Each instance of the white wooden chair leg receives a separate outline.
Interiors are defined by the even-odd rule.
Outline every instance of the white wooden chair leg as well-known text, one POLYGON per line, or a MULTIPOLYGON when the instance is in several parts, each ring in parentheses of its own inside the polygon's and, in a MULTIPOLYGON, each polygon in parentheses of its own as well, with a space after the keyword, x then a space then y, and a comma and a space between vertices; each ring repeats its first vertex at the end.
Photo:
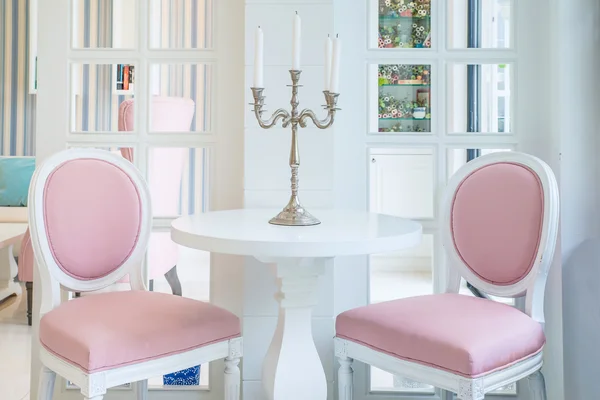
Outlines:
POLYGON ((461 380, 459 383, 459 391, 457 394, 457 399, 462 400, 484 400, 484 393, 483 380, 479 379, 474 380, 461 380))
POLYGON ((147 380, 137 381, 136 386, 137 396, 137 400, 147 400, 148 398, 148 382, 147 380))
POLYGON ((240 400, 240 370, 238 366, 240 362, 240 358, 228 357, 225 360, 225 380, 224 378, 225 387, 224 400, 240 400))
POLYGON ((338 371, 338 394, 339 400, 353 400, 353 369, 352 367, 353 359, 345 356, 340 356, 342 357, 338 357, 338 362, 340 363, 340 367, 338 371))
POLYGON ((44 366, 42 367, 39 379, 38 400, 52 400, 54 388, 56 377, 56 373, 48 368, 44 366))
POLYGON ((546 393, 545 380, 543 374, 539 370, 528 377, 528 382, 530 390, 532 400, 546 400, 546 393))

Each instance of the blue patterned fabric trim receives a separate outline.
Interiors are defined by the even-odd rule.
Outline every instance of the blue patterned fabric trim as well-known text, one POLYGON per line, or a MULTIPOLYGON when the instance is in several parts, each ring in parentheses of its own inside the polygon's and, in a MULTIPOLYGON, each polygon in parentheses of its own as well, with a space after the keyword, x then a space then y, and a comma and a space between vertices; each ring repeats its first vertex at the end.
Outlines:
POLYGON ((166 386, 198 386, 200 383, 200 366, 196 366, 180 371, 165 375, 163 378, 163 384, 166 386))

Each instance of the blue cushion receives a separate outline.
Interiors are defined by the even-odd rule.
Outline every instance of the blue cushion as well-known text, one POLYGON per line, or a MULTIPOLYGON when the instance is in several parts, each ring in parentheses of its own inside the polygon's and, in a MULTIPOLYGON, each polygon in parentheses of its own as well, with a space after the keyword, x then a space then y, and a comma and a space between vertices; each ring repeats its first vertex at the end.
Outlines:
POLYGON ((9 206, 22 207, 27 206, 28 194, 31 179, 35 169, 35 157, 0 157, 0 206, 9 206))

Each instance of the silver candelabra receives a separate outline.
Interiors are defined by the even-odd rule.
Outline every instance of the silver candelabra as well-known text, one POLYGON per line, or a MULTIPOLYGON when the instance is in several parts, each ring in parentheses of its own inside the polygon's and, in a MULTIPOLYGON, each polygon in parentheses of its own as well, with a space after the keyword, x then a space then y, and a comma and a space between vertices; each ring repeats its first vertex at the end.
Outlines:
POLYGON ((278 109, 267 121, 262 118, 265 97, 263 93, 265 88, 251 88, 254 99, 254 112, 260 126, 265 129, 269 129, 275 126, 279 120, 282 120, 282 126, 286 128, 291 125, 292 135, 289 163, 291 170, 291 196, 289 202, 281 212, 270 220, 270 224, 292 226, 304 226, 316 225, 321 222, 309 213, 301 204, 298 196, 299 186, 298 172, 300 164, 300 158, 298 144, 298 126, 305 128, 309 118, 320 129, 328 129, 333 123, 337 108, 338 93, 333 93, 328 90, 323 91, 327 103, 323 106, 327 111, 327 116, 324 120, 320 120, 313 111, 306 109, 298 111, 299 102, 298 97, 298 92, 301 70, 290 70, 292 84, 291 113, 284 109, 278 109))

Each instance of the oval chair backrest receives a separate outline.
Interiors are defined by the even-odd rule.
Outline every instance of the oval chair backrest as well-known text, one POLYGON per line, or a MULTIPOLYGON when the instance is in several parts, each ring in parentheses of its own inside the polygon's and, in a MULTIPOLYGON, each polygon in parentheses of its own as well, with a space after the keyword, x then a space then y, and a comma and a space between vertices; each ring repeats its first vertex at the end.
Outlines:
MULTIPOLYGON (((558 191, 554 177, 549 167, 540 160, 524 154, 504 152, 481 157, 464 166, 451 180, 444 204, 445 246, 450 256, 451 266, 458 266, 462 276, 473 285, 487 293, 511 297, 523 294, 527 287, 536 276, 543 260, 544 253, 554 249, 557 232, 558 217, 557 196, 558 191)), ((545 268, 550 265, 547 256, 545 268)))
POLYGON ((150 209, 148 190, 140 174, 132 165, 121 158, 106 151, 87 149, 74 149, 59 153, 51 157, 39 167, 34 176, 30 190, 31 209, 29 222, 36 259, 41 260, 40 268, 46 267, 52 276, 69 289, 84 291, 103 288, 122 278, 132 267, 141 268, 141 262, 149 239, 150 209))

